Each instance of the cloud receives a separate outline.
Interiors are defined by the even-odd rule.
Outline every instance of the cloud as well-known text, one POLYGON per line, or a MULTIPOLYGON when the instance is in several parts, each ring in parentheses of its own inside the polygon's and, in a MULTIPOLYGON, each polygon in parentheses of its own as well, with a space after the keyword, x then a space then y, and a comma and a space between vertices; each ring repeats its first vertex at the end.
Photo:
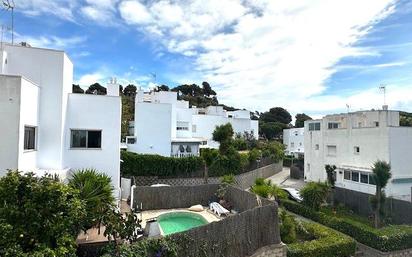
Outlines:
MULTIPOLYGON (((176 1, 146 1, 128 0, 119 4, 119 13, 127 24, 135 26, 137 30, 144 33, 161 44, 166 51, 189 57, 193 64, 193 73, 199 74, 198 81, 205 80, 218 87, 219 99, 227 104, 246 108, 264 110, 274 106, 284 106, 292 110, 305 109, 306 103, 321 110, 328 107, 314 103, 314 99, 319 100, 327 91, 326 82, 338 70, 336 66, 341 59, 348 57, 379 56, 379 49, 357 46, 356 44, 371 31, 376 24, 394 12, 396 2, 390 0, 306 1, 230 0, 224 1, 218 0, 202 1, 198 0, 176 1), (296 103, 304 106, 295 107, 296 103)), ((187 74, 181 74, 183 80, 187 74)))
POLYGON ((30 16, 39 16, 45 14, 54 15, 62 19, 74 22, 75 21, 74 16, 73 10, 77 5, 79 1, 73 0, 61 0, 57 1, 43 0, 19 0, 15 2, 15 10, 23 13, 30 16))
POLYGON ((16 36, 16 42, 28 42, 31 46, 36 47, 45 48, 58 49, 65 50, 74 48, 78 48, 87 40, 86 36, 59 37, 55 36, 35 36, 21 35, 15 32, 16 36))
POLYGON ((86 3, 80 10, 83 15, 90 20, 92 20, 101 25, 108 26, 116 25, 116 17, 115 19, 116 11, 116 5, 119 0, 86 0, 86 3))

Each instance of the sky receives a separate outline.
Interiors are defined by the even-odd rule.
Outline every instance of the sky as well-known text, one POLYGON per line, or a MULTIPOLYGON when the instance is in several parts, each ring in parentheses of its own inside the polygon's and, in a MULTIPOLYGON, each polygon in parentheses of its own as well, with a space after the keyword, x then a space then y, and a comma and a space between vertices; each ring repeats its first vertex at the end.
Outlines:
MULTIPOLYGON (((391 109, 412 111, 412 0, 305 0, 301 1, 263 0, 51 0, 15 0, 15 42, 25 41, 34 46, 65 50, 74 64, 74 82, 85 88, 96 81, 104 85, 112 76, 124 85, 131 83, 147 89, 157 84, 165 84, 172 87, 185 83, 190 84, 208 81, 218 94, 219 101, 224 104, 251 110, 266 111, 271 107, 282 106, 294 114, 304 112, 314 117, 332 113, 382 108, 384 101, 383 91, 378 88, 384 84, 386 88, 386 102, 391 109)), ((10 12, 0 10, 0 23, 5 26, 11 26, 10 12)), ((6 33, 4 37, 7 41, 11 33, 6 33)))

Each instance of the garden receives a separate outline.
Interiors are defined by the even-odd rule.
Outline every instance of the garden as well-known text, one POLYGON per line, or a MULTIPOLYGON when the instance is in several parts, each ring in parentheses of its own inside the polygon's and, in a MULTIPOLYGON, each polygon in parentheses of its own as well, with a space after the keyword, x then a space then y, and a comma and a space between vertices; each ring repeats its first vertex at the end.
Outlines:
POLYGON ((124 151, 121 152, 121 173, 123 177, 146 176, 171 177, 205 177, 209 176, 218 177, 230 174, 237 175, 257 168, 258 167, 283 160, 283 154, 284 146, 280 143, 276 141, 258 141, 248 133, 240 134, 235 135, 232 127, 229 122, 228 124, 217 126, 213 134, 213 140, 217 141, 220 145, 219 149, 202 149, 199 157, 194 156, 178 158, 147 154, 140 154, 124 151))

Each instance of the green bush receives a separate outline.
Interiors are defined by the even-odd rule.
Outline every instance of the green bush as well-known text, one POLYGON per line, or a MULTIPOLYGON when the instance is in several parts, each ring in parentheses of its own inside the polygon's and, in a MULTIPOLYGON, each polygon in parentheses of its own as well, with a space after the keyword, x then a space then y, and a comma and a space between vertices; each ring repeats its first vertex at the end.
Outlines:
POLYGON ((304 228, 316 239, 307 241, 289 244, 287 246, 287 256, 290 257, 332 257, 330 256, 339 257, 346 257, 353 256, 355 252, 356 248, 356 242, 351 238, 345 235, 333 230, 318 224, 312 223, 303 223, 304 228))
POLYGON ((75 171, 69 179, 69 186, 80 192, 79 196, 86 206, 86 215, 82 222, 82 229, 85 231, 93 227, 100 225, 102 217, 114 204, 113 188, 111 184, 111 178, 107 175, 99 172, 93 169, 84 169, 82 170, 75 171))
POLYGON ((386 252, 412 248, 412 226, 402 225, 392 226, 388 226, 380 229, 376 229, 366 224, 361 223, 361 222, 344 217, 336 217, 328 215, 319 211, 316 211, 310 208, 296 202, 287 200, 282 200, 282 206, 292 212, 317 222, 341 232, 352 237, 361 243, 381 251, 386 252))
POLYGON ((297 226, 296 221, 293 216, 289 214, 284 210, 280 209, 279 211, 280 229, 280 235, 283 243, 290 244, 296 242, 296 234, 297 226))
POLYGON ((287 193, 281 189, 281 188, 274 184, 272 184, 270 180, 266 180, 263 178, 257 178, 254 185, 250 188, 251 192, 252 192, 262 197, 267 198, 273 197, 276 200, 283 199, 287 199, 287 193))
POLYGON ((261 152, 260 150, 253 148, 255 149, 250 150, 248 153, 248 158, 249 162, 254 162, 258 160, 258 158, 259 160, 261 156, 261 152))
POLYGON ((236 150, 241 151, 247 150, 248 149, 248 145, 247 141, 243 138, 235 138, 233 141, 233 146, 234 146, 236 150))
POLYGON ((282 144, 276 141, 270 141, 268 142, 261 142, 259 146, 259 148, 262 152, 262 156, 264 157, 268 157, 271 159, 275 162, 279 162, 280 161, 284 158, 284 149, 286 147, 282 144))
POLYGON ((227 151, 230 152, 226 155, 219 154, 213 162, 209 168, 209 175, 212 176, 221 176, 229 174, 238 174, 242 173, 242 166, 241 157, 239 153, 235 150, 232 148, 227 151))
POLYGON ((122 176, 159 176, 163 177, 184 175, 182 176, 189 176, 190 174, 200 170, 204 167, 202 158, 193 156, 194 157, 186 157, 180 158, 166 157, 158 155, 142 154, 138 154, 125 151, 121 151, 121 158, 123 161, 121 164, 121 170, 122 176))
POLYGON ((330 188, 327 183, 319 182, 310 182, 305 185, 305 187, 300 190, 300 193, 303 199, 303 204, 312 208, 316 210, 319 210, 320 206, 325 202, 328 195, 329 190, 330 192, 330 188))
POLYGON ((85 216, 83 202, 79 199, 77 191, 59 181, 58 179, 50 176, 36 177, 32 173, 22 174, 16 171, 9 171, 6 176, 0 178, 0 256, 7 257, 45 257, 60 256, 71 257, 75 256, 76 249, 75 240, 80 230, 80 222, 85 216))

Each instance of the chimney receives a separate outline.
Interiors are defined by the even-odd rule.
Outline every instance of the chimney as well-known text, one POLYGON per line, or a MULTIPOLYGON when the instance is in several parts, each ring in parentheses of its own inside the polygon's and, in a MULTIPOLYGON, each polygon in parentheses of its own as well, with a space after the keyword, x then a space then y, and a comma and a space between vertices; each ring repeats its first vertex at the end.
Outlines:
POLYGON ((144 92, 142 88, 140 86, 139 88, 136 95, 136 102, 144 102, 144 92))
POLYGON ((110 96, 119 96, 119 84, 117 83, 117 79, 114 77, 112 77, 107 85, 107 95, 110 96))
POLYGON ((387 111, 388 109, 388 105, 383 105, 382 108, 383 110, 387 111))

